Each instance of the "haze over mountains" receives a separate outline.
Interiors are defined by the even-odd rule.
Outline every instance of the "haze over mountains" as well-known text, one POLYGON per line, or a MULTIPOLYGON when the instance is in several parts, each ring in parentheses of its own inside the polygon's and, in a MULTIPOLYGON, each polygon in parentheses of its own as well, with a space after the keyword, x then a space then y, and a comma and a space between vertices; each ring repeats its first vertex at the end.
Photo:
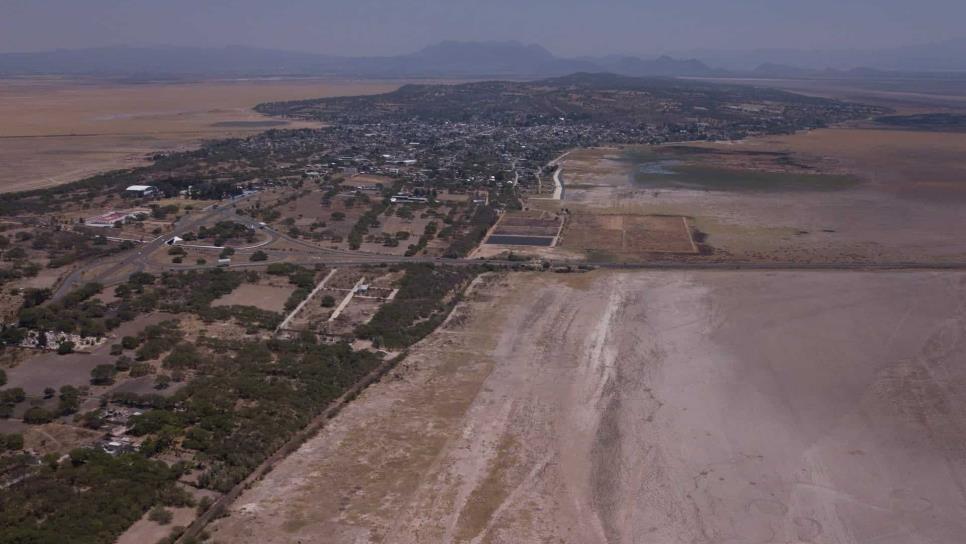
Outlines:
POLYGON ((336 76, 359 77, 546 77, 581 72, 606 72, 634 76, 703 77, 738 75, 752 75, 766 77, 801 77, 810 76, 863 77, 875 75, 881 70, 909 72, 966 70, 966 43, 965 39, 927 45, 894 48, 889 50, 805 51, 778 49, 728 52, 705 50, 688 52, 682 55, 647 58, 615 55, 601 57, 561 58, 539 45, 514 42, 442 42, 409 54, 377 57, 347 57, 236 46, 208 48, 161 46, 126 46, 0 54, 0 75, 37 75, 41 74, 174 77, 183 76, 336 76))

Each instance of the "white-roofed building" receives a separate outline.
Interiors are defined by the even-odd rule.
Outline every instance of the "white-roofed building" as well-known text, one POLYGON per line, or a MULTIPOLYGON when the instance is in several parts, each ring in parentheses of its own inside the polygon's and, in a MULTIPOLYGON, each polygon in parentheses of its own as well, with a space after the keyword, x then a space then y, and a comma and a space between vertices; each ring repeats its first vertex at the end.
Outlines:
POLYGON ((147 185, 132 185, 125 188, 125 193, 132 196, 143 197, 149 197, 155 195, 157 192, 157 188, 153 186, 147 185))

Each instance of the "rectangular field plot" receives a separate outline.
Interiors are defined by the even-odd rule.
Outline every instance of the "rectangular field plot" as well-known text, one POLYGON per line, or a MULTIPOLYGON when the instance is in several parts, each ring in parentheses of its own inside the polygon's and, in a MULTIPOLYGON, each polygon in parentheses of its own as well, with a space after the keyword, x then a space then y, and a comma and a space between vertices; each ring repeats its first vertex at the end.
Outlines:
POLYGON ((295 290, 295 286, 285 285, 255 284, 243 284, 231 292, 213 301, 212 306, 225 306, 240 305, 253 306, 263 310, 278 312, 282 312, 286 301, 291 294, 295 290))
POLYGON ((500 220, 485 243, 499 245, 521 245, 551 247, 560 231, 561 223, 559 217, 541 212, 512 212, 504 215, 500 220))
POLYGON ((553 245, 554 237, 530 236, 500 235, 491 235, 486 241, 487 244, 506 245, 516 245, 537 246, 548 247, 553 245))
POLYGON ((578 214, 572 216, 568 223, 562 238, 562 247, 582 251, 597 251, 622 255, 651 253, 698 254, 698 249, 693 241, 686 218, 679 216, 659 216, 620 214, 578 214))

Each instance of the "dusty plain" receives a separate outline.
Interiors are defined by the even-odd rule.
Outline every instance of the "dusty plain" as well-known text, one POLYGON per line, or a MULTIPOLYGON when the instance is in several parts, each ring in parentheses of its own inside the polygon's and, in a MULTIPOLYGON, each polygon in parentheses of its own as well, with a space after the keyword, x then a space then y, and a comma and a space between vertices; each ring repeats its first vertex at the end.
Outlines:
POLYGON ((401 367, 354 402, 327 427, 238 500, 230 514, 212 527, 215 542, 388 543, 427 542, 896 543, 956 543, 966 531, 966 395, 962 386, 966 378, 966 275, 956 272, 675 272, 597 272, 579 275, 523 274, 487 277, 442 329, 418 346, 401 367))
POLYGON ((16 78, 0 80, 0 191, 19 191, 61 184, 108 170, 143 165, 151 153, 189 149, 208 139, 243 136, 274 128, 294 128, 319 126, 313 123, 292 122, 265 117, 251 110, 257 103, 329 96, 369 94, 390 91, 402 85, 401 81, 361 81, 306 79, 126 83, 97 80, 49 78, 16 78))

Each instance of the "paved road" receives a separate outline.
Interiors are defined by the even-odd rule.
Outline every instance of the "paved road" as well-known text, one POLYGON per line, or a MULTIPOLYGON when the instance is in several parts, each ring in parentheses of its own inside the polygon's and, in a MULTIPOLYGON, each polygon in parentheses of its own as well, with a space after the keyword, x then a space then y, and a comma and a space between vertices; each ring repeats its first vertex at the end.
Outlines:
MULTIPOLYGON (((98 279, 101 283, 108 284, 115 281, 121 281, 114 277, 120 272, 132 268, 140 271, 148 268, 147 257, 158 249, 164 246, 165 241, 173 237, 182 235, 206 223, 236 217, 235 205, 255 195, 249 196, 237 199, 218 207, 212 207, 204 211, 186 215, 176 221, 171 232, 140 245, 114 258, 116 262, 100 274, 98 279)), ((103 261, 97 261, 87 264, 75 270, 67 276, 54 292, 53 299, 57 300, 76 288, 83 280, 82 275, 93 268, 103 265, 103 261)))

